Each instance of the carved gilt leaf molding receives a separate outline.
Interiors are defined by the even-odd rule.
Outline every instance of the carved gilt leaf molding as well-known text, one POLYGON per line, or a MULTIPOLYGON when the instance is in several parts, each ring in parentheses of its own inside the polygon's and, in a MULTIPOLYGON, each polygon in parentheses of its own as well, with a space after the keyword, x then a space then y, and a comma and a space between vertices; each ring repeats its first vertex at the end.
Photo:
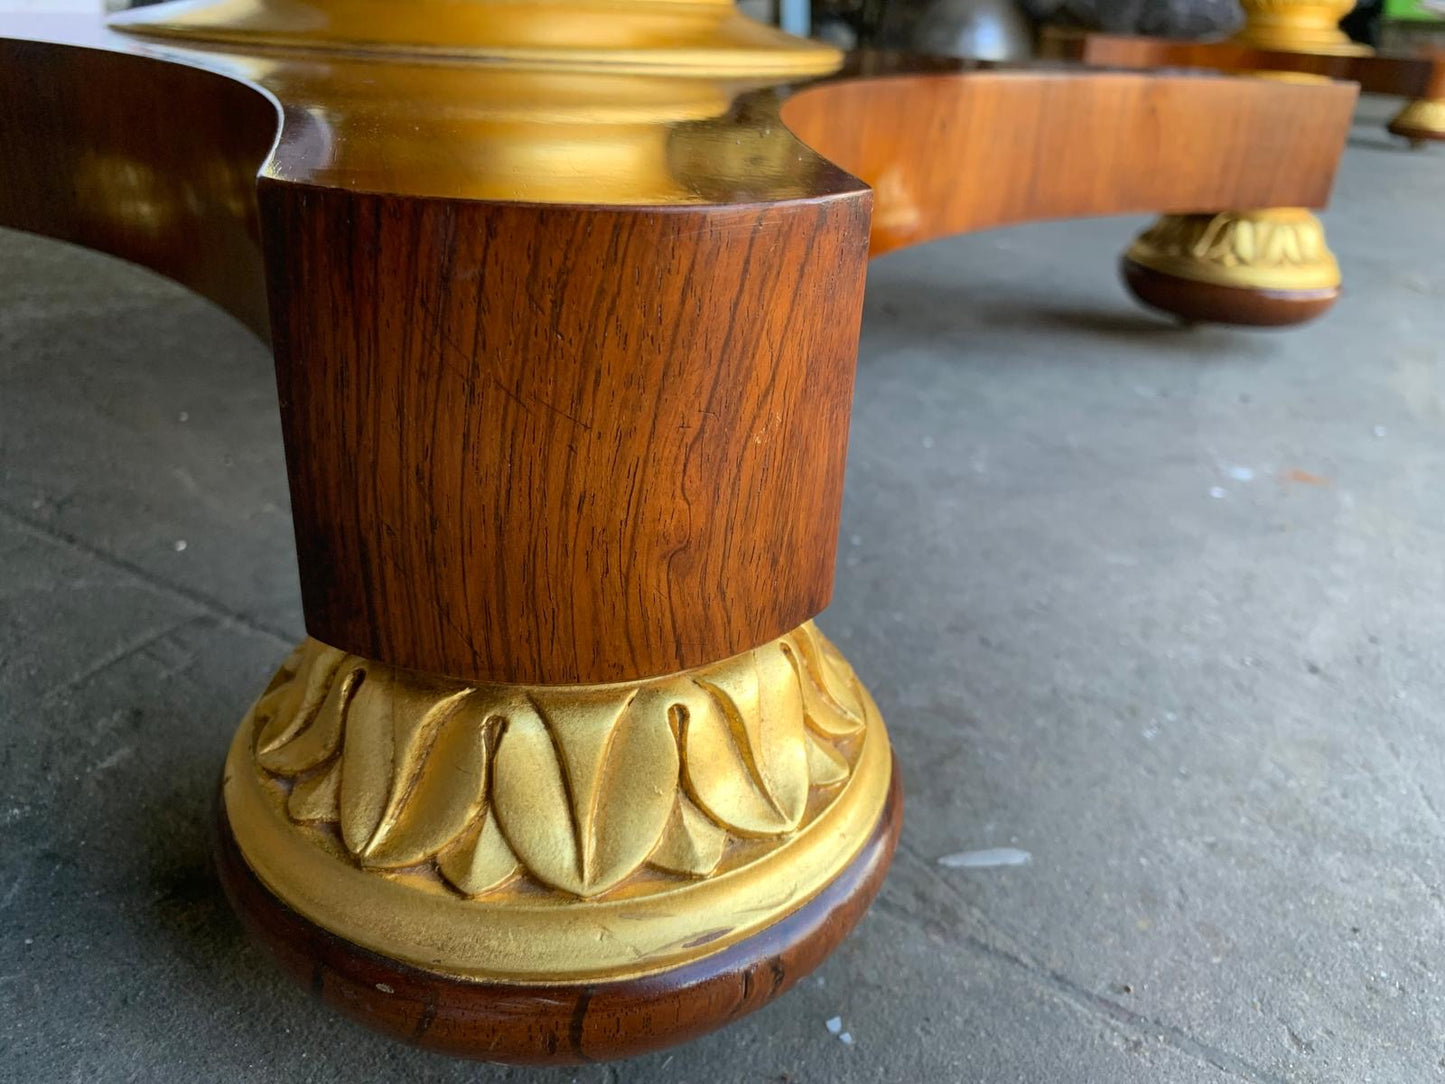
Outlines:
POLYGON ((307 640, 288 658, 239 729, 228 758, 222 796, 228 822, 245 862, 270 890, 323 929, 398 960, 463 978, 508 982, 594 981, 654 973, 720 951, 790 914, 825 888, 855 858, 877 824, 891 785, 891 749, 875 704, 835 647, 809 623, 762 647, 699 669, 627 684, 550 687, 464 684, 392 668, 307 640))
POLYGON ((358 869, 438 877, 455 892, 474 899, 513 886, 591 898, 613 890, 643 870, 670 877, 705 878, 756 855, 759 844, 791 836, 850 774, 865 724, 864 697, 849 664, 811 623, 776 641, 713 666, 648 682, 586 687, 471 686, 390 668, 307 639, 287 660, 253 711, 254 761, 264 780, 285 791, 285 810, 292 823, 338 841, 358 869))
POLYGON ((1276 208, 1256 211, 1212 214, 1174 214, 1161 216, 1129 247, 1125 258, 1145 267, 1181 278, 1233 287, 1290 290, 1327 289, 1340 285, 1339 267, 1326 242, 1323 228, 1316 216, 1300 208, 1276 208))

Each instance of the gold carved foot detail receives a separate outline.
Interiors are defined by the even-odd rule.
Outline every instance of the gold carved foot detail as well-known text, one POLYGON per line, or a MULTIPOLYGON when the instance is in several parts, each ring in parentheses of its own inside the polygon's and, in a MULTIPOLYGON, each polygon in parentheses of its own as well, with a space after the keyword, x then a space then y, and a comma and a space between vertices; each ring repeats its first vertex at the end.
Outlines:
POLYGON ((223 790, 226 813, 244 861, 274 895, 321 928, 392 959, 463 979, 509 982, 572 982, 633 977, 671 968, 722 950, 795 911, 829 884, 859 851, 878 822, 890 784, 891 754, 878 709, 837 650, 809 623, 774 642, 711 666, 641 682, 594 686, 469 685, 392 668, 307 640, 292 654, 244 721, 230 751, 223 790))
POLYGON ((1388 122, 1387 129, 1392 133, 1407 138, 1417 147, 1430 140, 1445 140, 1445 99, 1418 99, 1409 102, 1388 122))
POLYGON ((1314 215, 1301 208, 1280 208, 1246 212, 1163 215, 1134 241, 1124 258, 1142 267, 1174 277, 1221 286, 1271 291, 1309 291, 1335 289, 1341 284, 1337 261, 1327 245, 1322 225, 1314 215))

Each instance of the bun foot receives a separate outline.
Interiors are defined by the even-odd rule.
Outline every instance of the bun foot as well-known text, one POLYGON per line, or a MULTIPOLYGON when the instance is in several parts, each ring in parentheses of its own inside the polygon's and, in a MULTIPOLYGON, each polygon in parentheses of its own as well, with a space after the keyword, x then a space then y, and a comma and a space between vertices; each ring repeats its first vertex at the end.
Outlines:
POLYGON ((240 728, 227 763, 218 806, 217 856, 221 881, 250 934, 326 1004, 388 1036, 450 1055, 504 1063, 565 1064, 633 1056, 695 1038, 762 1007, 820 964, 857 924, 881 886, 902 828, 901 791, 883 722, 845 660, 810 623, 765 646, 710 666, 627 685, 533 687, 470 685, 399 670, 308 641, 288 660, 240 728))
POLYGON ((1121 271, 1129 290, 1144 304, 1188 321, 1259 327, 1279 327, 1300 324, 1318 317, 1334 303, 1340 292, 1340 271, 1317 218, 1302 209, 1283 208, 1253 212, 1162 216, 1131 245, 1122 258, 1121 271))
POLYGON ((1121 259, 1121 273, 1130 292, 1146 306, 1172 315, 1187 323, 1209 323, 1253 327, 1286 327, 1305 323, 1319 316, 1332 306, 1339 294, 1339 287, 1310 291, 1285 291, 1219 286, 1157 272, 1126 257, 1121 259))
POLYGON ((1388 123, 1387 129, 1390 133, 1407 139, 1413 149, 1419 149, 1428 142, 1445 140, 1445 99, 1418 99, 1410 102, 1388 123))

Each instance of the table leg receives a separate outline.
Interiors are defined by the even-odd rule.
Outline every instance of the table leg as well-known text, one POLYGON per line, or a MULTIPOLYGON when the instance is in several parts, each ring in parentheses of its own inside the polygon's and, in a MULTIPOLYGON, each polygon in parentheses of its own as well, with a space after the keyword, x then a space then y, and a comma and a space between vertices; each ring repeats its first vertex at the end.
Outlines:
POLYGON ((1419 148, 1429 141, 1445 141, 1445 98, 1412 99, 1389 121, 1387 128, 1391 133, 1408 139, 1413 147, 1419 148))
POLYGON ((1163 215, 1134 241, 1122 257, 1122 271, 1128 288, 1144 303, 1187 320, 1251 326, 1285 326, 1305 322, 1325 312, 1340 294, 1339 268, 1325 241, 1323 227, 1315 216, 1301 208, 1277 208, 1262 211, 1163 215))

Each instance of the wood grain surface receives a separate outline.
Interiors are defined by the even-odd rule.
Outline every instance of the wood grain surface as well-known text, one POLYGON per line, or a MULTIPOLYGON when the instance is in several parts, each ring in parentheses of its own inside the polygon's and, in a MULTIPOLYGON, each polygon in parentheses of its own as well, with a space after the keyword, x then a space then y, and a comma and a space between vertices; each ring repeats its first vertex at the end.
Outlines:
POLYGON ((255 198, 256 176, 279 127, 276 107, 253 88, 231 78, 146 57, 0 38, 0 224, 53 236, 148 266, 222 306, 265 340, 270 332, 255 198))
POLYGON ((1357 89, 1343 82, 1309 85, 1160 73, 1142 79, 1135 73, 1026 69, 856 79, 809 87, 786 102, 782 118, 808 145, 870 184, 876 192, 871 241, 874 255, 956 233, 1035 220, 1139 211, 1196 212, 1287 206, 1319 207, 1326 203, 1351 120, 1357 89))
POLYGON ((318 639, 394 665, 493 682, 562 683, 619 681, 694 667, 751 649, 800 625, 824 607, 831 593, 867 244, 869 195, 861 186, 827 197, 746 205, 613 209, 390 198, 268 182, 261 187, 276 358, 308 631, 318 639))
POLYGON ((327 1004, 392 1037, 444 1053, 499 1062, 570 1063, 628 1057, 697 1037, 761 1008, 815 968, 857 924, 880 889, 902 825, 902 794, 897 765, 893 764, 890 795, 877 826, 854 861, 818 896, 762 933, 698 962, 640 979, 621 982, 543 986, 465 982, 400 964, 335 937, 285 907, 251 873, 231 836, 219 798, 216 853, 220 876, 229 898, 254 938, 267 948, 285 970, 327 1004))
POLYGON ((1098 66, 1140 69, 1189 68, 1247 73, 1292 72, 1358 83, 1364 92, 1419 98, 1445 97, 1445 52, 1410 55, 1337 55, 1262 49, 1229 41, 1195 42, 1136 36, 1083 33, 1056 37, 1052 44, 1060 56, 1098 66))

